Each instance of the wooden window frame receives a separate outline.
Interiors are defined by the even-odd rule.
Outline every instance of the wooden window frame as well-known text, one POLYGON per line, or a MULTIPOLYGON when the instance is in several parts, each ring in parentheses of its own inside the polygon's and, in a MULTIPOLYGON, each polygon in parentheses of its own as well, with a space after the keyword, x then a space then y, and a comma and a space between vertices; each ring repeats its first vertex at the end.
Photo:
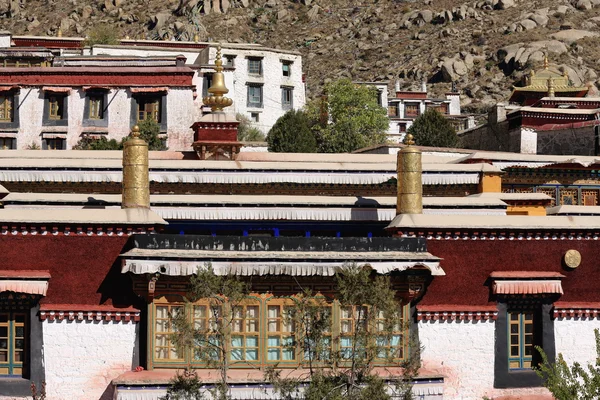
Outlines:
POLYGON ((3 117, 0 117, 0 122, 2 123, 13 122, 14 118, 13 117, 14 108, 13 107, 14 97, 12 93, 4 93, 0 95, 0 115, 3 115, 3 117))
POLYGON ((228 353, 230 363, 253 363, 261 361, 261 346, 260 342, 261 330, 261 304, 249 301, 248 303, 233 306, 231 312, 231 321, 230 335, 227 339, 229 348, 228 353), (247 359, 248 352, 256 351, 256 359, 247 359), (248 313, 249 308, 256 309, 255 318, 251 318, 248 313), (234 346, 234 338, 241 338, 241 346, 234 346), (234 352, 241 351, 241 358, 233 358, 234 352), (249 339, 255 339, 256 346, 249 346, 249 339), (249 330, 249 327, 252 322, 256 330, 249 330), (236 317, 237 308, 241 310, 240 316, 236 317), (235 330, 236 324, 239 324, 240 330, 235 330))
POLYGON ((66 142, 66 138, 47 138, 43 140, 45 144, 44 147, 45 150, 65 150, 66 142))
POLYGON ((104 94, 98 94, 94 93, 87 96, 87 100, 89 105, 88 114, 88 119, 93 120, 104 120, 104 94))
POLYGON ((64 98, 65 96, 53 94, 48 95, 48 118, 51 120, 64 120, 64 98))
POLYGON ((410 103, 405 103, 404 106, 404 116, 405 118, 410 117, 417 117, 421 114, 420 109, 420 104, 418 103, 412 102, 410 103), (409 112, 409 109, 413 109, 413 108, 417 111, 415 112, 409 112))
POLYGON ((263 58, 258 58, 252 57, 247 59, 248 61, 248 74, 254 76, 262 76, 263 74, 263 58))
POLYGON ((281 88, 282 92, 282 109, 287 110, 291 110, 293 107, 293 94, 294 88, 285 86, 281 88), (285 97, 289 97, 289 99, 287 98, 285 97))
POLYGON ((0 149, 3 150, 8 150, 15 149, 15 144, 16 138, 6 137, 0 137, 0 149), (5 144, 9 143, 10 145, 8 146, 5 144))
POLYGON ((173 315, 172 310, 177 308, 183 310, 185 313, 185 303, 181 302, 156 302, 152 304, 151 345, 152 343, 151 355, 153 363, 185 363, 185 354, 181 353, 178 353, 171 341, 171 335, 175 332, 172 330, 172 324, 171 320, 173 315), (167 318, 158 318, 158 307, 165 307, 167 310, 167 318), (157 346, 157 337, 160 335, 166 337, 166 346, 157 346), (167 349, 168 358, 163 358, 157 356, 157 349, 167 349), (167 330, 158 330, 158 321, 165 321, 160 324, 166 324, 167 330), (174 354, 177 357, 170 357, 174 354))
POLYGON ((286 315, 286 311, 292 309, 296 303, 292 299, 271 298, 266 302, 265 309, 266 315, 264 351, 266 363, 274 363, 284 365, 289 364, 298 365, 299 353, 295 322, 292 315, 286 315), (278 313, 276 317, 270 316, 270 310, 277 307, 278 313), (278 359, 270 359, 270 354, 277 350, 278 359), (271 345, 270 339, 278 339, 278 346, 271 345), (291 359, 284 359, 285 352, 293 354, 291 359), (275 329, 271 330, 272 324, 275 324, 275 329))
POLYGON ((154 119, 160 125, 162 121, 161 109, 162 105, 162 96, 142 95, 137 98, 137 121, 139 122, 143 121, 147 119, 154 119))
POLYGON ((263 108, 263 99, 264 95, 263 90, 263 84, 249 84, 247 91, 248 92, 247 99, 247 108, 263 108), (259 93, 258 96, 254 93, 253 93, 256 89, 259 93), (254 100, 258 99, 258 101, 254 100))
POLYGON ((531 369, 533 360, 534 342, 533 338, 534 334, 534 313, 530 311, 527 312, 515 310, 509 310, 507 318, 508 322, 508 352, 509 370, 531 369), (526 343, 528 338, 531 343, 526 343), (528 333, 528 327, 530 328, 528 333))
POLYGON ((6 360, 0 361, 0 376, 8 376, 13 377, 18 376, 22 376, 24 367, 24 362, 27 358, 29 338, 28 325, 28 313, 24 311, 12 311, 4 310, 0 312, 0 328, 6 328, 7 333, 7 337, 1 336, 0 340, 5 338, 7 346, 6 351, 0 350, 7 355, 6 360), (17 340, 22 340, 22 348, 16 350, 17 340), (22 328, 23 336, 17 336, 17 328, 22 328), (17 316, 22 316, 22 321, 17 321, 17 316), (18 350, 20 350, 20 357, 17 357, 18 350), (20 361, 15 359, 20 358, 20 361))
POLYGON ((291 70, 292 62, 288 61, 282 61, 282 76, 288 78, 290 78, 292 74, 292 68, 291 70), (287 67, 287 72, 286 70, 287 67))

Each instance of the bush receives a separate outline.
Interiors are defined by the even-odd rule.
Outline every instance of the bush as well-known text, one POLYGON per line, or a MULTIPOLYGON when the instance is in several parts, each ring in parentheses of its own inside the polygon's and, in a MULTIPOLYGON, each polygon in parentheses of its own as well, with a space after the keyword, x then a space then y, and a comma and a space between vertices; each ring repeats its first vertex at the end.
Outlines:
MULTIPOLYGON (((154 119, 148 119, 139 122, 138 126, 140 130, 140 138, 144 140, 148 145, 150 151, 156 151, 167 150, 160 137, 160 126, 154 119)), ((125 142, 130 139, 131 135, 128 135, 120 141, 113 139, 108 140, 107 138, 103 137, 96 139, 85 136, 72 148, 76 150, 122 150, 125 142)))
POLYGON ((114 25, 102 24, 104 25, 98 25, 93 28, 88 32, 86 40, 84 42, 84 46, 92 46, 97 44, 110 45, 118 45, 120 41, 119 37, 120 33, 118 29, 116 29, 114 25))
POLYGON ((317 142, 314 134, 310 128, 310 122, 306 114, 302 111, 290 110, 277 120, 275 124, 268 133, 267 140, 269 151, 274 152, 307 153, 313 153, 317 151, 317 142))
POLYGON ((239 122, 238 129, 237 140, 241 142, 261 142, 265 140, 265 135, 257 128, 252 126, 251 120, 244 115, 239 112, 236 116, 236 120, 239 122))
POLYGON ((436 109, 429 109, 415 120, 407 132, 413 135, 416 145, 436 147, 456 147, 460 144, 454 128, 450 122, 441 114, 436 109))

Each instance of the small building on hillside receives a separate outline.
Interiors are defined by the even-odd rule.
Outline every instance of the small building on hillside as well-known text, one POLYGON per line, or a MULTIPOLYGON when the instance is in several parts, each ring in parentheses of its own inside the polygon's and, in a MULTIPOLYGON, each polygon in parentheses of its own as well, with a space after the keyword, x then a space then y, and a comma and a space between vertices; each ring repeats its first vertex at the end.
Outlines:
POLYGON ((435 109, 447 118, 452 124, 457 132, 474 127, 474 117, 461 114, 460 99, 460 94, 455 91, 446 93, 445 98, 432 98, 428 96, 426 83, 423 83, 421 91, 404 91, 400 90, 399 84, 396 84, 394 94, 388 98, 388 115, 390 119, 388 134, 389 138, 394 142, 399 143, 403 140, 407 130, 419 116, 429 109, 435 109))
MULTIPOLYGON (((193 42, 175 42, 123 39, 119 45, 111 46, 105 45, 85 46, 84 38, 13 36, 5 32, 0 34, 0 44, 4 43, 7 47, 0 48, 3 62, 0 66, 0 147, 7 149, 45 148, 52 149, 71 149, 84 136, 113 138, 118 140, 127 135, 133 125, 147 117, 159 122, 163 141, 171 150, 188 150, 194 140, 191 124, 212 111, 202 103, 212 83, 213 72, 209 64, 215 61, 217 44, 193 42)), ((272 49, 254 44, 223 44, 225 81, 235 105, 228 112, 234 118, 238 113, 251 120, 252 125, 266 134, 280 116, 289 110, 302 108, 306 102, 301 57, 297 52, 272 49)))
POLYGON ((542 70, 534 71, 526 78, 523 87, 515 87, 507 104, 498 103, 489 114, 487 123, 459 133, 464 148, 494 151, 503 151, 534 154, 561 155, 582 155, 591 156, 600 154, 600 145, 597 128, 600 111, 600 98, 591 96, 590 87, 577 87, 572 85, 566 73, 562 73, 549 65, 546 59, 542 70))

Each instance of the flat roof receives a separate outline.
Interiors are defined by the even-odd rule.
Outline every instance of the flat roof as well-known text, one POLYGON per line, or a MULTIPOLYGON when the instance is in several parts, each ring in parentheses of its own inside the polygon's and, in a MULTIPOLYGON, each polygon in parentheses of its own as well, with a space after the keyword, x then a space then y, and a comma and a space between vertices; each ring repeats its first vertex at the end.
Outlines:
POLYGON ((149 209, 133 208, 129 209, 53 209, 51 213, 44 209, 0 209, 0 223, 32 224, 47 223, 70 224, 81 224, 85 225, 98 224, 141 225, 146 225, 167 224, 165 220, 149 209))

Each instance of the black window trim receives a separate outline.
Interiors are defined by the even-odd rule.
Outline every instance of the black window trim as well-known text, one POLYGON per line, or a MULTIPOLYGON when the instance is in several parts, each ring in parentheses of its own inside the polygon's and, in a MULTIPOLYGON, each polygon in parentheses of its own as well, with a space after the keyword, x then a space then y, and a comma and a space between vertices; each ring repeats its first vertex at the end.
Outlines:
POLYGON ((63 93, 55 93, 50 91, 46 91, 42 93, 44 101, 43 118, 42 126, 68 126, 68 117, 69 94, 63 93), (53 96, 62 98, 63 104, 63 111, 61 119, 50 119, 50 106, 49 99, 53 96))
POLYGON ((108 105, 108 90, 91 90, 84 93, 84 113, 82 121, 82 127, 108 127, 108 116, 109 112, 108 105), (103 115, 102 119, 89 119, 90 105, 90 96, 102 96, 103 115))

